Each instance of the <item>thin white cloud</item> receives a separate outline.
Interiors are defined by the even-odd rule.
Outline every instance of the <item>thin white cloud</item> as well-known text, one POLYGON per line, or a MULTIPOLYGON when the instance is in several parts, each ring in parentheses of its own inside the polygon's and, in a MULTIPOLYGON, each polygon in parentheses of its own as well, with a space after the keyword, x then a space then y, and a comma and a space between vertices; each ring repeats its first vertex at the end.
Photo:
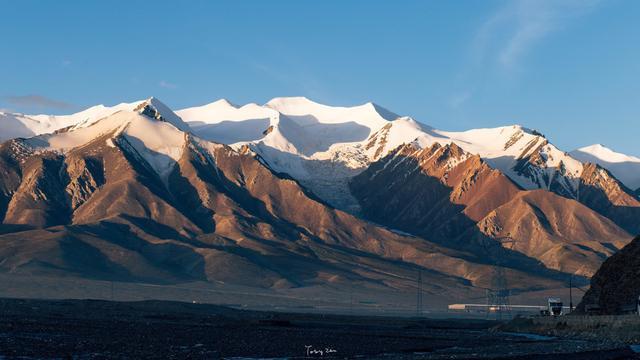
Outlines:
POLYGON ((472 94, 472 92, 468 90, 466 90, 455 94, 449 98, 449 106, 454 109, 456 109, 460 107, 471 98, 472 94))
POLYGON ((158 85, 163 88, 170 89, 174 89, 178 86, 174 84, 164 80, 161 80, 158 85))
POLYGON ((482 63, 491 62, 496 62, 504 68, 513 68, 544 38, 566 26, 571 20, 583 16, 593 10, 598 4, 600 0, 516 0, 507 2, 485 21, 478 32, 473 46, 476 55, 482 63))
POLYGON ((542 40, 570 25, 572 21, 586 15, 599 5, 600 0, 513 0, 506 1, 493 12, 482 22, 473 36, 470 47, 469 62, 458 75, 455 81, 460 84, 460 89, 448 98, 448 106, 455 109, 461 107, 472 98, 474 94, 478 94, 491 76, 500 74, 509 77, 516 71, 523 69, 526 58, 542 40))

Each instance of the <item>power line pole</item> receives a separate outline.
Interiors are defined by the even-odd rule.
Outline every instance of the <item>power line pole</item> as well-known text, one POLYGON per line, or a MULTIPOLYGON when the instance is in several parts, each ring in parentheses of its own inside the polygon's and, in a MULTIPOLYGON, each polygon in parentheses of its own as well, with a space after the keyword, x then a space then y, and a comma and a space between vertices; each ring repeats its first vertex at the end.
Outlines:
POLYGON ((416 316, 420 317, 422 314, 422 305, 423 301, 422 294, 422 279, 421 268, 418 273, 417 286, 417 291, 416 312, 416 316))
POLYGON ((569 284, 570 288, 569 287, 570 297, 570 309, 569 311, 570 313, 573 312, 573 308, 572 293, 572 274, 570 274, 569 284))
POLYGON ((350 290, 350 315, 353 316, 353 290, 354 284, 353 286, 353 281, 351 281, 350 290))

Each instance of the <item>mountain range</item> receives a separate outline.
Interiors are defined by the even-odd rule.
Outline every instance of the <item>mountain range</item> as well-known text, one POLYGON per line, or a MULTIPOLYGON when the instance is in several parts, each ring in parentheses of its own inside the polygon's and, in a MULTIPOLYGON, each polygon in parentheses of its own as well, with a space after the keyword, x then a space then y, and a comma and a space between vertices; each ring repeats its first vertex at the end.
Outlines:
POLYGON ((372 103, 351 107, 330 107, 299 97, 273 99, 264 105, 248 104, 240 107, 224 100, 175 112, 155 98, 108 107, 100 105, 75 114, 63 116, 0 113, 0 269, 5 272, 166 283, 190 280, 216 281, 267 289, 293 289, 317 286, 354 286, 372 289, 413 289, 416 272, 423 273, 426 294, 462 300, 495 287, 496 274, 503 274, 513 293, 563 287, 569 274, 588 279, 605 259, 626 245, 640 229, 640 159, 616 153, 598 144, 567 153, 550 143, 542 133, 518 125, 454 132, 435 129, 372 103))

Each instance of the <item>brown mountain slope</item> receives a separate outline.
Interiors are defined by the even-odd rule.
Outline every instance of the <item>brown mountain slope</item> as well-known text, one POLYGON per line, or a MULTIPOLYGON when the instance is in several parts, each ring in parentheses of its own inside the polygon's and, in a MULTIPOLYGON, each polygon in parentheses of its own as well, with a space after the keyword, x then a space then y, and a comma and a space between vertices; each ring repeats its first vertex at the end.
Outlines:
POLYGON ((436 144, 429 148, 421 149, 409 143, 396 149, 380 160, 374 163, 364 172, 354 178, 350 184, 353 194, 361 203, 365 215, 375 221, 391 225, 403 230, 418 234, 428 234, 443 241, 450 241, 485 216, 490 211, 510 200, 520 189, 497 170, 492 169, 477 156, 471 156, 454 144, 443 146, 436 144))
MULTIPOLYGON (((96 168, 102 167, 103 171, 99 173, 75 172, 86 176, 87 180, 79 180, 75 183, 102 183, 97 187, 89 186, 88 196, 74 209, 72 224, 88 224, 118 217, 130 219, 135 218, 151 220, 169 227, 182 236, 187 236, 199 233, 200 229, 186 215, 179 211, 181 203, 167 190, 163 182, 153 169, 129 142, 127 135, 115 135, 112 141, 116 146, 109 146, 105 140, 108 136, 95 140, 83 147, 70 151, 67 156, 67 163, 86 163, 92 161, 97 164, 96 168)), ((73 182, 68 185, 69 193, 82 193, 82 187, 75 187, 73 182)))
MULTIPOLYGON (((407 288, 414 286, 416 273, 421 269, 430 292, 450 295, 468 293, 474 287, 487 286, 492 267, 477 260, 474 255, 435 244, 423 238, 401 235, 332 208, 311 196, 294 180, 278 177, 251 152, 239 153, 228 147, 198 140, 162 122, 146 117, 144 112, 117 113, 86 128, 19 142, 27 150, 22 157, 8 149, 9 158, 20 158, 0 181, 0 186, 7 191, 8 204, 0 237, 1 268, 5 271, 79 276, 137 281, 173 282, 188 279, 219 281, 265 288, 276 288, 349 283, 355 281, 370 287, 407 288), (165 142, 155 147, 153 133, 160 132, 177 145, 167 150, 165 142), (19 225, 34 227, 25 231, 19 225)), ((532 274, 514 270, 512 276, 522 279, 520 290, 560 285, 551 274, 532 274)))
POLYGON ((577 199, 592 209, 609 218, 621 227, 631 233, 640 233, 640 200, 633 193, 613 177, 611 173, 597 165, 591 164, 586 164, 582 174, 577 199))
POLYGON ((70 214, 69 207, 69 200, 65 193, 65 185, 68 180, 63 157, 55 154, 43 154, 30 157, 26 160, 21 168, 22 176, 22 181, 8 205, 4 220, 4 223, 30 225, 41 227, 63 224, 68 222, 70 214))
POLYGON ((511 239, 515 242, 510 245, 514 250, 540 260, 549 268, 580 275, 591 276, 599 264, 630 241, 630 235, 609 220, 576 201, 567 199, 543 190, 522 191, 509 202, 497 208, 476 225, 484 234, 497 239, 511 239))
POLYGON ((4 220, 4 219, 8 206, 13 194, 20 185, 21 173, 18 156, 15 155, 20 153, 15 149, 16 144, 13 140, 0 144, 0 219, 4 220))
POLYGON ((422 149, 410 144, 399 147, 354 179, 351 184, 352 193, 359 200, 365 215, 374 221, 435 240, 442 244, 473 252, 493 261, 517 267, 527 263, 532 266, 531 260, 540 261, 548 268, 589 276, 593 273, 604 259, 630 240, 630 235, 607 219, 575 201, 564 198, 547 191, 523 191, 500 172, 487 166, 479 157, 468 154, 455 145, 435 146, 422 149), (516 252, 503 253, 495 249, 501 245, 516 252))
POLYGON ((620 313, 626 308, 634 309, 640 292, 640 237, 637 237, 623 249, 606 260, 592 278, 590 289, 587 291, 577 309, 584 312, 586 308, 591 308, 596 304, 605 314, 611 314, 620 313))

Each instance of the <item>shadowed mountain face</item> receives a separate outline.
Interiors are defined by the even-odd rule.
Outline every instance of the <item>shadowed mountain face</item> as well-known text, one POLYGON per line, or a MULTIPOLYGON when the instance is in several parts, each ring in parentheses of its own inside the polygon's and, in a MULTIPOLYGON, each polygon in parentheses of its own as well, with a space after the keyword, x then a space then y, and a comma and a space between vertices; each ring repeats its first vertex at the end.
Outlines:
POLYGON ((518 192, 519 188, 496 170, 491 169, 476 156, 470 156, 455 145, 441 146, 437 144, 431 147, 422 149, 410 144, 398 148, 379 161, 373 164, 363 173, 355 177, 351 183, 352 192, 359 200, 366 216, 375 221, 396 226, 404 231, 420 234, 429 234, 435 239, 444 242, 456 239, 490 211, 506 202, 518 192), (473 194, 469 192, 471 188, 484 192, 473 194))
POLYGON ((263 137, 266 129, 270 127, 270 122, 268 118, 262 119, 253 119, 240 122, 226 121, 214 124, 209 124, 202 122, 192 122, 189 124, 193 131, 202 137, 219 143, 230 144, 239 142, 254 141, 263 137))
POLYGON ((10 147, 14 146, 13 141, 0 146, 0 219, 4 219, 8 205, 12 197, 12 195, 20 185, 22 173, 18 160, 14 154, 14 153, 18 152, 10 147))
MULTIPOLYGON (((408 289, 414 286, 417 270, 423 271, 426 292, 449 298, 461 298, 471 291, 489 286, 493 267, 484 260, 463 250, 441 245, 421 237, 402 235, 330 207, 309 193, 294 180, 274 173, 257 155, 246 148, 236 151, 227 146, 201 140, 179 130, 167 122, 172 116, 141 106, 139 110, 114 114, 87 127, 26 140, 12 140, 0 146, 0 212, 3 222, 0 232, 0 269, 9 272, 166 283, 190 280, 218 281, 267 289, 276 289, 318 285, 329 286, 355 282, 369 288, 408 289), (153 142, 161 136, 162 143, 153 142)), ((534 263, 532 268, 511 269, 510 276, 521 279, 519 290, 560 286, 556 273, 540 271, 541 267, 534 263)), ((473 207, 473 217, 485 216, 487 206, 480 204, 473 207)))
POLYGON ((634 310, 640 293, 640 237, 637 237, 620 251, 607 259, 593 277, 591 281, 591 287, 584 296, 582 301, 578 307, 578 311, 584 311, 588 308, 599 307, 604 314, 615 314, 629 309, 634 310))
POLYGON ((484 256, 494 262, 501 262, 517 268, 530 267, 538 260, 547 268, 590 277, 602 261, 627 243, 632 237, 610 220, 579 203, 543 190, 524 191, 499 171, 491 168, 477 156, 468 154, 454 144, 442 146, 437 144, 423 149, 410 144, 401 146, 354 178, 350 184, 353 194, 359 201, 364 215, 374 221, 405 231, 427 237, 443 245, 484 256), (512 251, 506 253, 496 252, 495 248, 502 246, 512 251))

